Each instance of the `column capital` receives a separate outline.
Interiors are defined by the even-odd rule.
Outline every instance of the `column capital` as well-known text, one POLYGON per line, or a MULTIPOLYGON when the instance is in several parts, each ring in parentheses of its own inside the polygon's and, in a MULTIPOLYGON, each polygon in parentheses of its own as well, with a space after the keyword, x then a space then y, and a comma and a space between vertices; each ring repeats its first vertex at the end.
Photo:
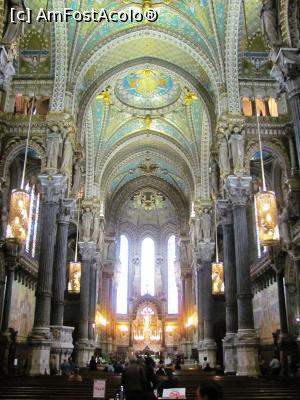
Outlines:
POLYGON ((6 239, 3 246, 5 257, 6 270, 9 271, 14 271, 19 263, 19 257, 21 249, 20 244, 15 240, 17 239, 6 239))
POLYGON ((61 199, 60 204, 59 210, 58 219, 59 224, 64 224, 68 225, 70 223, 71 215, 71 214, 75 207, 75 199, 70 199, 64 198, 66 199, 61 199))
POLYGON ((225 190, 230 201, 233 207, 234 208, 239 206, 246 207, 249 201, 251 194, 251 186, 252 178, 249 176, 238 177, 236 176, 229 176, 225 182, 225 190))
POLYGON ((58 203, 61 198, 63 197, 65 192, 67 188, 67 178, 63 175, 57 174, 53 175, 44 173, 46 174, 39 174, 40 188, 41 193, 44 203, 58 203))
POLYGON ((275 63, 271 71, 271 76, 276 79, 279 84, 281 90, 287 92, 289 98, 293 97, 300 94, 300 57, 298 49, 294 48, 281 48, 278 53, 276 58, 275 63))
POLYGON ((219 220, 219 224, 222 225, 232 225, 233 223, 233 217, 232 208, 231 204, 229 200, 218 200, 217 203, 217 216, 219 220))
POLYGON ((207 262, 211 261, 215 251, 215 243, 213 242, 201 242, 199 243, 198 244, 198 250, 197 255, 199 259, 203 262, 207 262))
POLYGON ((79 242, 79 250, 83 261, 92 261, 95 256, 96 252, 96 244, 93 242, 79 242))

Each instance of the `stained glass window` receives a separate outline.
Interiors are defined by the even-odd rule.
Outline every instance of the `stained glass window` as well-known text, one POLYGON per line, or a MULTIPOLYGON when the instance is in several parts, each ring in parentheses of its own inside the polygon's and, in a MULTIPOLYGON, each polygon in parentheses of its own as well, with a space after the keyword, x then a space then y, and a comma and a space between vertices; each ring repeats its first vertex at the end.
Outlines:
POLYGON ((154 296, 155 286, 155 248, 154 241, 150 238, 145 238, 142 243, 141 262, 141 295, 149 294, 154 296))
POLYGON ((40 203, 40 194, 36 193, 35 186, 30 187, 28 183, 24 189, 30 194, 30 206, 29 213, 28 232, 26 241, 25 250, 28 253, 33 257, 37 256, 36 255, 36 242, 38 226, 39 219, 40 203))
POLYGON ((169 238, 168 243, 168 314, 177 314, 178 312, 178 290, 176 282, 175 266, 176 252, 176 240, 174 235, 173 235, 169 238))
POLYGON ((127 297, 128 299, 128 269, 129 249, 128 240, 125 235, 121 235, 120 240, 120 252, 119 256, 120 260, 120 267, 119 280, 117 290, 117 299, 116 312, 119 314, 127 314, 128 302, 127 297))

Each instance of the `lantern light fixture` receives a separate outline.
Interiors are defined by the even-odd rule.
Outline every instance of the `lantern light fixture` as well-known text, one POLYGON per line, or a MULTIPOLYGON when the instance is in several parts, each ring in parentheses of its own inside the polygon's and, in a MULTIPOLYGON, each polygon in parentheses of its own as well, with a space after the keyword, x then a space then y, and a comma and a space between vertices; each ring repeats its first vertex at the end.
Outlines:
POLYGON ((78 252, 79 230, 80 211, 81 207, 81 192, 79 192, 78 199, 78 203, 77 224, 76 236, 75 249, 75 254, 74 261, 70 262, 69 265, 69 277, 68 292, 71 293, 80 293, 81 281, 81 263, 78 259, 78 252))
POLYGON ((280 239, 278 221, 278 214, 276 196, 274 192, 267 190, 265 177, 263 156, 262 147, 260 125, 258 113, 256 112, 259 143, 260 155, 260 159, 262 179, 262 191, 255 194, 255 200, 257 220, 258 232, 259 241, 262 246, 274 246, 280 243, 280 239))
MULTIPOLYGON (((35 109, 35 96, 37 84, 37 78, 36 78, 32 95, 31 107, 27 132, 24 161, 20 189, 13 190, 11 194, 7 228, 6 235, 6 239, 15 239, 21 244, 26 243, 29 228, 30 218, 30 194, 25 189, 25 184, 26 170, 29 148, 30 136, 32 125, 32 121, 35 109)), ((41 60, 41 54, 38 57, 36 70, 39 71, 41 60)), ((46 26, 44 21, 41 37, 44 36, 46 26)), ((47 11, 48 9, 48 1, 47 3, 47 11)))
POLYGON ((212 294, 217 295, 225 294, 224 293, 224 267, 223 262, 219 261, 218 241, 217 222, 217 201, 215 198, 215 211, 214 215, 215 219, 215 236, 216 256, 216 260, 212 265, 212 294))

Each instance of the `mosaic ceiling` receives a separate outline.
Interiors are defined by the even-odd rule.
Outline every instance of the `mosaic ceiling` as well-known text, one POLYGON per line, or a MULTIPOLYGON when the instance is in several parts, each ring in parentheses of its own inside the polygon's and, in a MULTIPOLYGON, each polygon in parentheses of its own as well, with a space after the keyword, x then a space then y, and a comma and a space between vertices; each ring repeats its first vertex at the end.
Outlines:
POLYGON ((135 109, 147 109, 151 114, 151 110, 156 109, 160 109, 176 102, 179 98, 181 94, 181 88, 179 83, 174 81, 172 77, 157 70, 147 69, 131 73, 120 79, 117 82, 114 90, 117 97, 121 102, 135 109))
MULTIPOLYGON (((200 159, 202 153, 209 158, 203 149, 203 135, 209 136, 211 113, 217 115, 221 112, 220 98, 226 87, 226 35, 229 0, 152 0, 152 6, 160 13, 157 22, 126 23, 76 23, 72 18, 66 27, 67 78, 69 90, 73 97, 73 111, 87 107, 90 116, 89 129, 92 128, 95 180, 102 183, 111 194, 133 179, 143 176, 144 171, 138 167, 148 156, 157 167, 153 173, 187 195, 203 175, 200 159), (130 160, 131 155, 137 157, 130 160)), ((44 35, 41 24, 26 27, 22 40, 19 63, 19 74, 23 76, 35 74, 35 60, 38 52, 44 66, 40 73, 50 76, 56 58, 52 56, 49 24, 44 35)), ((243 74, 251 73, 253 52, 266 53, 266 48, 261 33, 259 13, 261 0, 246 0, 244 6, 245 14, 244 23, 247 27, 240 49, 244 57, 241 63, 243 74)), ((108 11, 135 9, 142 10, 146 3, 141 0, 67 0, 56 0, 55 3, 80 11, 104 8, 108 11)), ((26 5, 36 10, 47 3, 35 0, 26 0, 26 5)), ((204 139, 208 147, 210 139, 204 139)))

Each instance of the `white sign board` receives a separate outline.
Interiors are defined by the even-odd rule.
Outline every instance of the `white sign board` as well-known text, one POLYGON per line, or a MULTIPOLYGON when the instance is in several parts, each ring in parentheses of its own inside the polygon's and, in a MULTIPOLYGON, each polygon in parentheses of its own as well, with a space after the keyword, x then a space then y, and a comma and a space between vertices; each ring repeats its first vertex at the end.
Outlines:
POLYGON ((93 398, 101 399, 105 399, 105 391, 106 381, 104 380, 94 380, 93 389, 93 398))
POLYGON ((186 389, 184 388, 173 388, 171 389, 164 389, 163 392, 162 399, 186 399, 186 389))

